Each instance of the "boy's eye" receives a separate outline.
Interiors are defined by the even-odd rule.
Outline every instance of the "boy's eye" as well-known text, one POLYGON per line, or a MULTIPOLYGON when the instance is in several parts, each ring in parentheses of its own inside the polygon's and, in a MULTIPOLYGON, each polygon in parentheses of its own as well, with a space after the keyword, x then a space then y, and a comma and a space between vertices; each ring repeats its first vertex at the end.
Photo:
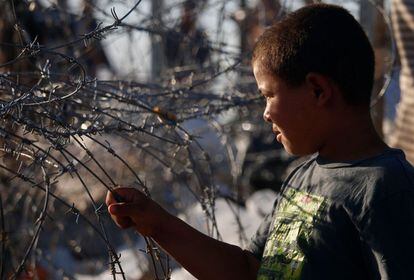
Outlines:
POLYGON ((271 94, 264 94, 263 97, 267 100, 272 98, 274 96, 271 94))
POLYGON ((260 90, 258 90, 257 93, 265 99, 268 99, 269 96, 260 90))
POLYGON ((260 94, 266 101, 274 97, 274 93, 270 91, 263 91, 259 89, 258 90, 258 94, 260 94))

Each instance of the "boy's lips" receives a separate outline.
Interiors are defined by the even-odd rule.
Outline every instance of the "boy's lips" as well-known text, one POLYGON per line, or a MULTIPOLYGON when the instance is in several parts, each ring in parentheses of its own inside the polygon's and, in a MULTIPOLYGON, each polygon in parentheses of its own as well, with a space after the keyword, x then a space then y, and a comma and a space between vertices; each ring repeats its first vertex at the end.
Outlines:
POLYGON ((274 128, 272 128, 272 130, 276 137, 276 140, 279 142, 281 142, 281 138, 282 136, 281 132, 274 128))
POLYGON ((277 132, 276 135, 276 139, 279 143, 283 143, 281 142, 282 134, 279 132, 277 132))

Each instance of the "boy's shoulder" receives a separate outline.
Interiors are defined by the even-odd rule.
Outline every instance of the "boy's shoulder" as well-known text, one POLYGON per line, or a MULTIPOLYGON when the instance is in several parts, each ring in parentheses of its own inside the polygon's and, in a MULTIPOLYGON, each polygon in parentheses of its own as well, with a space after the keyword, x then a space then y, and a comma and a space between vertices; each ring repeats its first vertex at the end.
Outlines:
POLYGON ((400 199, 414 199, 414 168, 405 158, 404 154, 401 150, 389 148, 379 155, 372 157, 355 161, 333 162, 324 160, 317 156, 314 156, 303 163, 293 171, 286 181, 284 190, 288 191, 285 196, 292 192, 304 195, 310 195, 317 200, 322 200, 333 207, 338 208, 345 209, 354 221, 360 221, 370 212, 374 209, 379 209, 387 205, 393 205, 402 203, 400 199))
POLYGON ((316 155, 304 162, 293 171, 288 178, 286 184, 291 187, 298 188, 306 188, 317 194, 331 198, 335 200, 338 198, 342 199, 360 197, 380 199, 403 191, 414 192, 414 168, 405 158, 403 151, 396 149, 389 148, 379 155, 363 159, 352 161, 328 161, 321 158, 316 155))
POLYGON ((406 159, 404 152, 398 149, 388 148, 382 153, 376 156, 358 161, 354 163, 351 169, 355 175, 359 176, 363 182, 369 185, 375 184, 377 186, 382 186, 386 187, 388 192, 394 192, 399 191, 402 189, 408 189, 414 192, 414 168, 406 159))
POLYGON ((335 174, 336 178, 344 176, 355 175, 359 175, 361 180, 373 177, 384 180, 385 179, 396 179, 395 176, 399 177, 400 179, 409 180, 414 176, 414 168, 406 159, 404 152, 400 149, 388 148, 381 153, 377 155, 357 160, 347 161, 329 161, 319 157, 317 155, 312 157, 301 165, 301 169, 306 172, 309 171, 330 174, 335 174))

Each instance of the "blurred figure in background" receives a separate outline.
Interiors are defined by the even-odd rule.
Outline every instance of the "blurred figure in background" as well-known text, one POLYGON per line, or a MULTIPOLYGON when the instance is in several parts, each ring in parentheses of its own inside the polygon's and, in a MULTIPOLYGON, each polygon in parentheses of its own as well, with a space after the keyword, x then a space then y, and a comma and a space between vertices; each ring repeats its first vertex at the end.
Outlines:
POLYGON ((390 145, 403 149, 409 161, 414 164, 414 125, 414 53, 413 49, 414 35, 414 6, 412 1, 404 0, 391 0, 392 10, 391 16, 393 29, 401 66, 400 79, 401 98, 397 108, 397 114, 395 122, 395 128, 390 138, 390 145))
POLYGON ((176 27, 165 34, 165 46, 164 50, 166 58, 166 63, 169 68, 184 66, 196 66, 200 67, 207 61, 210 54, 210 48, 208 39, 203 29, 197 26, 197 15, 203 4, 193 0, 188 0, 183 3, 180 21, 176 27))

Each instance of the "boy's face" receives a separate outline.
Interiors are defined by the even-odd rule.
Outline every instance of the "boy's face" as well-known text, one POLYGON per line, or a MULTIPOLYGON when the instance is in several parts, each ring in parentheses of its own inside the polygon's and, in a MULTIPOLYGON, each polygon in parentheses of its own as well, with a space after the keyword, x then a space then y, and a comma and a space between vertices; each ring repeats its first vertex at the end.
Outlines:
POLYGON ((313 91, 306 83, 299 86, 292 87, 286 84, 283 80, 271 73, 261 70, 260 62, 255 62, 253 66, 254 75, 260 92, 266 99, 266 105, 263 116, 266 121, 272 124, 272 129, 276 136, 277 141, 282 144, 288 153, 296 155, 305 155, 314 153, 318 151, 322 145, 321 128, 323 124, 318 116, 317 98, 313 91))

